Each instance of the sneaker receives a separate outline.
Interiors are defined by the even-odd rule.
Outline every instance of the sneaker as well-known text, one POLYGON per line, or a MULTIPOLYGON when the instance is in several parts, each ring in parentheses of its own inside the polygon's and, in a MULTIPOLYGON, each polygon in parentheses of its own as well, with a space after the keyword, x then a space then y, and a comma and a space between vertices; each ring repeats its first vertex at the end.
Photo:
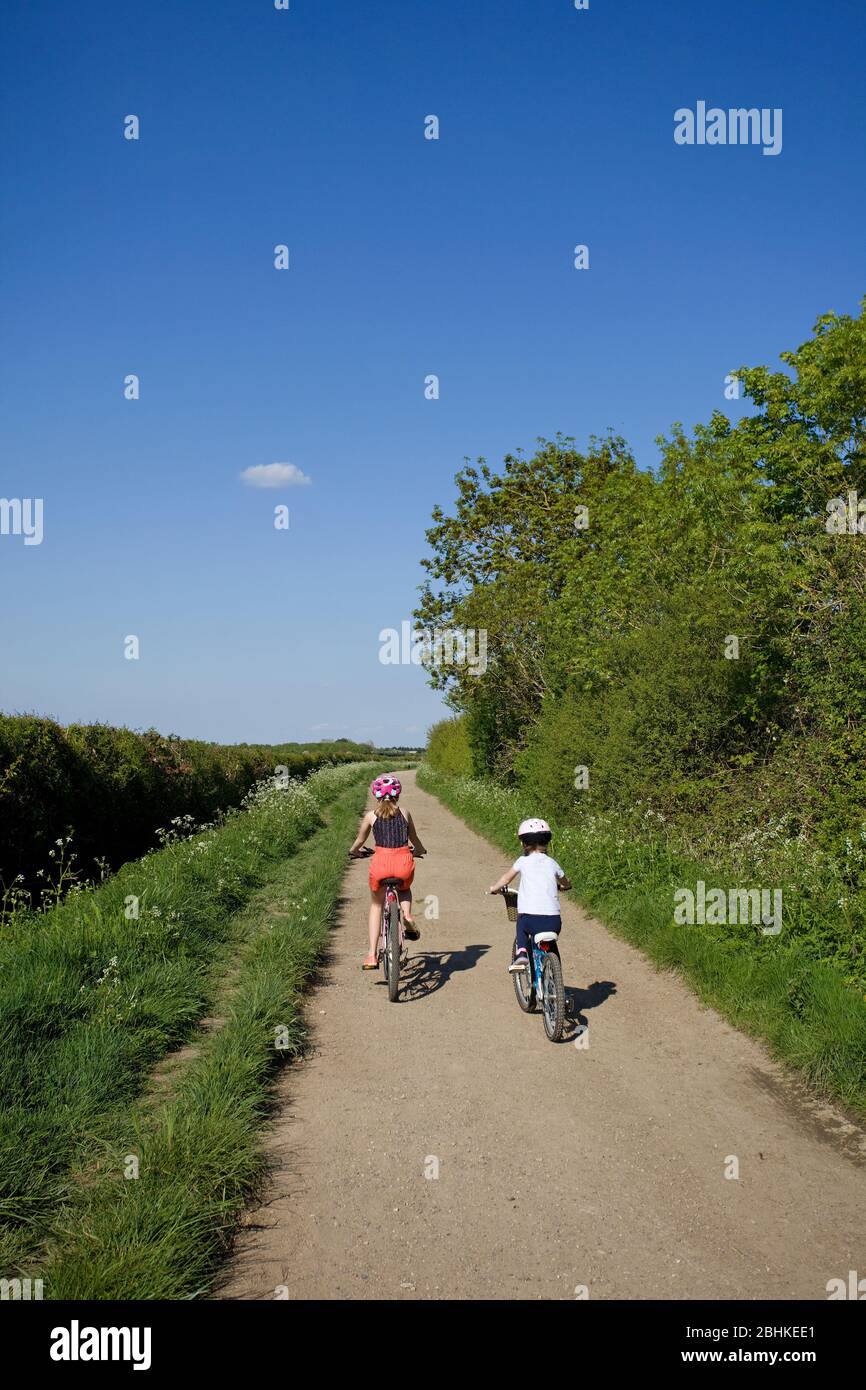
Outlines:
POLYGON ((517 955, 508 968, 509 973, 521 972, 526 970, 528 965, 528 953, 525 951, 519 951, 517 955))
POLYGON ((420 939, 421 933, 414 923, 409 923, 404 920, 404 938, 414 941, 420 939))

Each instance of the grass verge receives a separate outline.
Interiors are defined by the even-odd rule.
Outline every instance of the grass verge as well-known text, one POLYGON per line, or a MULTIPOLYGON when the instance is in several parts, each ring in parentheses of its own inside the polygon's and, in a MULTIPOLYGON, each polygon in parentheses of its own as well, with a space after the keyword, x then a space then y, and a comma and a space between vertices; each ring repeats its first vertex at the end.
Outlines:
POLYGON ((302 784, 260 789, 222 823, 127 865, 104 885, 72 897, 0 939, 0 1273, 44 1276, 48 1297, 189 1297, 208 1258, 193 1258, 195 1248, 213 1250, 205 1230, 223 1226, 225 1215, 254 1174, 254 1132, 260 1120, 266 1065, 296 1049, 300 1024, 288 1006, 324 939, 343 866, 335 835, 343 847, 370 771, 364 764, 323 770, 302 784), (135 1105, 158 1059, 190 1036, 217 994, 220 977, 249 929, 238 912, 262 887, 298 875, 293 905, 244 957, 229 1020, 208 1045, 209 1074, 194 1065, 176 1102, 149 1109, 135 1105), (149 1200, 151 1213, 162 1213, 168 1225, 163 1246, 140 1266, 135 1262, 149 1200), (288 1046, 281 1054, 259 1034, 259 1020, 282 1002, 288 1046), (139 1156, 140 1179, 123 1180, 126 1156, 139 1156), (180 1155, 197 1145, 198 1168, 180 1155), (320 810, 331 804, 331 823, 325 828, 320 810), (171 1252, 183 1251, 181 1275, 171 1252), (153 1144, 144 1161, 143 1136, 153 1144), (122 1269, 139 1272, 124 1283, 122 1269))
MULTIPOLYGON (((688 926, 674 922, 674 890, 679 887, 720 881, 718 871, 708 866, 675 859, 659 843, 628 841, 588 826, 556 828, 554 853, 572 880, 577 898, 612 930, 641 949, 660 968, 678 970, 703 1001, 717 1008, 739 1029, 765 1041, 775 1056, 799 1069, 818 1092, 836 1098, 866 1118, 866 1006, 860 991, 847 985, 833 965, 813 958, 807 944, 790 935, 765 936, 753 927, 688 926)), ((523 793, 509 791, 482 779, 447 775, 423 765, 417 781, 471 826, 513 857, 516 825, 526 816, 539 813, 523 793)))
POLYGON ((297 1055, 305 1037, 300 1011, 301 997, 325 945, 345 868, 345 851, 357 826, 361 784, 333 804, 328 825, 283 867, 283 873, 250 906, 248 917, 259 920, 237 972, 223 1025, 203 1041, 200 1052, 181 1073, 172 1096, 162 1104, 131 1113, 112 1139, 112 1160, 65 1220, 65 1237, 43 1275, 49 1297, 79 1299, 187 1299, 206 1294, 243 1209, 259 1185, 264 1169, 259 1133, 268 1113, 273 1072, 279 1064, 297 1055), (134 1159, 136 1179, 123 1177, 134 1159), (277 901, 284 915, 269 913, 277 901))

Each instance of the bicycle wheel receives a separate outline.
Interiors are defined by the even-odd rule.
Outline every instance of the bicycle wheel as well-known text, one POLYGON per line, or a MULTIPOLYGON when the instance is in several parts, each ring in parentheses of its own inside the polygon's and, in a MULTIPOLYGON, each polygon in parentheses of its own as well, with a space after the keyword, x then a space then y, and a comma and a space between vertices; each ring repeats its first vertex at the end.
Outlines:
POLYGON ((394 901, 387 906, 386 972, 389 1001, 395 1002, 398 994, 400 971, 400 912, 398 903, 394 901))
POLYGON ((380 934, 378 946, 378 957, 379 963, 382 968, 384 977, 387 985, 389 973, 389 962, 387 946, 387 930, 386 909, 383 908, 383 921, 380 927, 380 934))
POLYGON ((545 1031, 549 1041, 558 1042, 561 1038, 565 1022, 565 996, 560 957, 554 952, 546 952, 544 958, 542 968, 542 1006, 545 1031))
MULTIPOLYGON (((533 982, 532 961, 531 956, 526 970, 512 973, 516 998, 521 1010, 525 1012, 534 1012, 536 1002, 533 982)), ((512 952, 512 961, 516 955, 516 940, 512 952)))

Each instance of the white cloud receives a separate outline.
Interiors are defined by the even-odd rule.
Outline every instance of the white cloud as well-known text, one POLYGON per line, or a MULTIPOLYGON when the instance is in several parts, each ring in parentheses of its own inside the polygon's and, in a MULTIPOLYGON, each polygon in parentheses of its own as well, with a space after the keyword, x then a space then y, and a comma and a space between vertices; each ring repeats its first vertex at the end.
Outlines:
POLYGON ((268 465, 260 465, 249 467, 241 472, 240 479, 251 486, 265 488, 308 485, 312 480, 295 465, 288 463, 273 463, 268 465))

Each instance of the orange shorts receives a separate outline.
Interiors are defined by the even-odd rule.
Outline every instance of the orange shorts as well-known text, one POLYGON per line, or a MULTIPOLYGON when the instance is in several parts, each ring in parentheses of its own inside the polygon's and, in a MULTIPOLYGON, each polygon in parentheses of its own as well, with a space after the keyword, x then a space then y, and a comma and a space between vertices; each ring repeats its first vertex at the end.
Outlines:
POLYGON ((404 888, 408 888, 412 883, 415 869, 414 858, 408 846, 398 848, 377 847, 370 862, 369 871, 369 885, 374 892, 380 890, 382 878, 401 878, 404 888))

